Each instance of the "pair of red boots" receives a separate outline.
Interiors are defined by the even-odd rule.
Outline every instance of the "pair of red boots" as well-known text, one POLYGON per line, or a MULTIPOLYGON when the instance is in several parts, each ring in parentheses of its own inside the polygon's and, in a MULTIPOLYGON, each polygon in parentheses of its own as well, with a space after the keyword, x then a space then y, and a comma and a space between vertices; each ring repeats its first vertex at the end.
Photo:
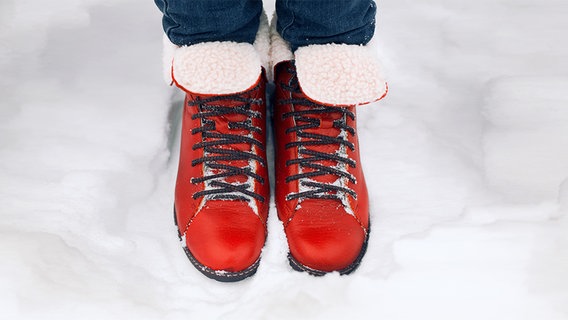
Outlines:
POLYGON ((175 194, 175 219, 184 250, 194 266, 206 276, 219 281, 238 281, 255 274, 267 233, 266 225, 269 208, 270 193, 266 152, 266 69, 273 71, 275 88, 273 103, 273 118, 276 161, 275 204, 288 240, 290 265, 295 269, 319 276, 334 270, 346 275, 358 266, 365 252, 369 235, 368 196, 360 161, 356 131, 356 106, 378 100, 386 94, 386 85, 380 78, 376 62, 366 46, 318 45, 300 48, 293 54, 275 31, 268 40, 257 39, 256 45, 228 42, 203 43, 177 49, 173 56, 172 79, 186 94, 183 116, 180 159, 175 194), (270 55, 263 56, 262 51, 272 47, 270 55), (271 60, 273 68, 266 64, 271 60))

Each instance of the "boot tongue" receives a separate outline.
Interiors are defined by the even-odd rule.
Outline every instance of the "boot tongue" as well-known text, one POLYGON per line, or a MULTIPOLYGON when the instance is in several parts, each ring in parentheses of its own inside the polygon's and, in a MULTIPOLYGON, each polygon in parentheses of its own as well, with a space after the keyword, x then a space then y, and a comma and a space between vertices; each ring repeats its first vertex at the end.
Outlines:
MULTIPOLYGON (((316 128, 304 129, 303 132, 337 138, 342 134, 342 130, 338 128, 334 127, 334 121, 341 119, 344 116, 340 113, 325 113, 314 115, 307 115, 306 117, 314 118, 320 120, 320 125, 316 128)), ((304 148, 314 151, 334 155, 340 153, 341 146, 336 143, 328 143, 330 144, 318 145, 313 145, 307 146, 304 148)), ((330 174, 313 177, 311 179, 318 182, 327 183, 333 183, 340 177, 330 174)), ((338 165, 337 161, 331 160, 321 160, 312 162, 311 163, 329 167, 335 167, 338 165)), ((302 173, 317 171, 319 170, 307 167, 302 167, 302 173)), ((296 110, 300 111, 313 109, 313 107, 296 106, 296 110)), ((296 123, 299 125, 307 124, 307 122, 300 121, 296 123)), ((301 138, 305 141, 313 140, 314 139, 301 138)), ((309 155, 303 155, 304 158, 312 157, 309 155)))
MULTIPOLYGON (((229 127, 230 123, 236 123, 245 121, 249 118, 246 115, 233 113, 209 118, 215 122, 215 133, 242 136, 250 136, 251 132, 247 130, 235 128, 230 129, 229 127)), ((252 152, 253 148, 251 144, 244 142, 240 143, 235 143, 215 146, 215 148, 226 150, 240 151, 245 152, 252 152)), ((225 161, 217 161, 217 163, 230 166, 244 168, 248 166, 250 162, 247 160, 229 160, 225 161)), ((228 183, 245 183, 248 179, 248 177, 241 175, 234 175, 223 179, 228 183)), ((229 107, 237 107, 228 102, 221 101, 214 103, 217 105, 221 105, 229 107)), ((216 174, 226 171, 213 169, 211 174, 216 174)), ((205 141, 214 140, 220 140, 210 138, 205 141)), ((213 154, 212 156, 217 156, 217 154, 213 154)))

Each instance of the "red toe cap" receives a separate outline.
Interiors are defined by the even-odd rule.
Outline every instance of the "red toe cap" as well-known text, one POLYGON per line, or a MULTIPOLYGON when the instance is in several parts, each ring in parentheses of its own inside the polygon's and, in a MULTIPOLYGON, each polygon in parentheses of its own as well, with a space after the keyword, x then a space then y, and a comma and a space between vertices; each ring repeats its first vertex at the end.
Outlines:
POLYGON ((193 219, 186 231, 186 245, 198 262, 214 270, 220 270, 232 272, 240 272, 255 263, 258 259, 265 241, 266 235, 265 227, 257 215, 253 213, 250 207, 244 202, 235 202, 235 206, 228 206, 226 201, 209 201, 206 205, 193 219))
POLYGON ((351 215, 342 210, 325 211, 321 210, 317 211, 300 209, 286 227, 286 231, 291 255, 301 264, 313 269, 327 272, 343 270, 354 263, 362 249, 366 236, 366 232, 358 221, 351 215))

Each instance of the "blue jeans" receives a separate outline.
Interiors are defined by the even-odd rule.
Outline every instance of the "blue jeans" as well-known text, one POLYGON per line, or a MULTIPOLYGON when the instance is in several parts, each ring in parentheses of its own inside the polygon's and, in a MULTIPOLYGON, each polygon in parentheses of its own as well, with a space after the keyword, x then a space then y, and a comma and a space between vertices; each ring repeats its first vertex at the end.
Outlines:
MULTIPOLYGON (((276 0, 276 12, 278 16, 277 29, 281 36, 291 44, 293 51, 299 47, 314 44, 338 43, 359 45, 368 43, 374 34, 375 24, 376 5, 373 0, 276 0)), ((172 43, 179 45, 188 45, 202 42, 219 41, 229 41, 253 43, 258 29, 262 7, 262 0, 155 0, 156 4, 163 13, 163 24, 164 30, 172 43)))

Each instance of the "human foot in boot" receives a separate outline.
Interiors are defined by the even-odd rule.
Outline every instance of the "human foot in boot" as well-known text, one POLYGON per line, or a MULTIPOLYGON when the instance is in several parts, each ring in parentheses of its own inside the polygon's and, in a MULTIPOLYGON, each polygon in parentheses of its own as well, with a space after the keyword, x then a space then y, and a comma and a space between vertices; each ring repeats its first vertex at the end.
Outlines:
MULTIPOLYGON (((290 251, 289 256, 290 264, 295 269, 319 276, 332 271, 348 274, 357 268, 366 250, 370 230, 368 196, 360 159, 356 123, 356 106, 380 100, 386 93, 386 84, 381 78, 376 60, 367 47, 329 44, 304 47, 297 50, 294 58, 278 62, 274 69, 276 89, 274 115, 276 150, 276 188, 275 199, 279 217, 284 225, 290 251)), ((278 41, 273 34, 273 48, 279 48, 278 41)), ((291 57, 280 52, 272 56, 291 57)))
POLYGON ((192 264, 207 277, 220 281, 228 282, 241 280, 255 273, 259 263, 261 250, 265 243, 269 198, 269 186, 265 146, 266 142, 266 106, 265 91, 266 79, 259 55, 253 46, 246 43, 224 42, 211 42, 177 48, 173 58, 172 76, 174 83, 186 93, 182 122, 181 151, 175 193, 175 220, 183 247, 192 264))

